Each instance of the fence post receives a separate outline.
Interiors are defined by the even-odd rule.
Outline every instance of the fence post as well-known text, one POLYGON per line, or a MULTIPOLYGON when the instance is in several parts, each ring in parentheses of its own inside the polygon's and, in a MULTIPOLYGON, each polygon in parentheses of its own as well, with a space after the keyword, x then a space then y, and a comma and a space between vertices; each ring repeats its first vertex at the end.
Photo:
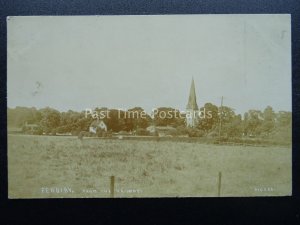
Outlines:
POLYGON ((220 171, 218 174, 218 197, 222 196, 221 195, 221 184, 222 174, 220 171))
POLYGON ((114 192, 115 178, 116 177, 112 176, 110 178, 110 197, 113 198, 114 198, 114 192))

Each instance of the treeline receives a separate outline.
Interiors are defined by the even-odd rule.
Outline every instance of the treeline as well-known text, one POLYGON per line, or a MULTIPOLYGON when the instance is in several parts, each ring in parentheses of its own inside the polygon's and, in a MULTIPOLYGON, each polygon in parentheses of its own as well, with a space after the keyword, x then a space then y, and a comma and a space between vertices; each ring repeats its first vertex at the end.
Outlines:
MULTIPOLYGON (((267 137, 276 139, 291 140, 291 129, 292 117, 291 112, 283 111, 276 112, 269 106, 262 111, 258 110, 250 110, 243 115, 235 114, 234 110, 227 106, 219 107, 210 103, 207 103, 199 110, 210 114, 210 116, 202 116, 205 118, 200 119, 197 127, 192 129, 186 128, 184 116, 182 117, 178 116, 179 110, 171 108, 165 107, 158 108, 158 113, 152 116, 147 114, 145 117, 139 116, 128 118, 124 117, 125 111, 120 111, 116 109, 98 108, 94 110, 99 112, 109 110, 110 114, 109 118, 103 119, 110 131, 114 132, 127 131, 125 132, 136 131, 145 131, 147 127, 154 125, 162 127, 167 126, 176 128, 169 131, 171 136, 178 136, 187 134, 192 137, 199 137, 204 136, 213 137, 221 135, 223 137, 256 137, 265 138, 267 137), (164 118, 160 116, 160 112, 173 113, 173 116, 164 118)), ((86 118, 85 111, 79 112, 70 110, 66 112, 61 112, 49 107, 41 109, 22 107, 8 108, 8 127, 24 127, 25 123, 38 125, 37 133, 42 134, 71 133, 75 135, 82 131, 87 131, 90 125, 94 119, 90 116, 86 118)), ((138 114, 145 113, 142 107, 136 107, 126 111, 138 112, 138 114)))
MULTIPOLYGON (((87 131, 90 125, 94 119, 90 116, 86 117, 85 111, 79 112, 74 111, 70 110, 66 112, 60 112, 57 110, 49 107, 40 109, 39 110, 34 107, 30 108, 26 107, 17 107, 13 109, 8 107, 7 114, 8 127, 20 127, 24 128, 28 125, 38 125, 37 134, 42 133, 50 134, 63 133, 71 133, 75 135, 82 131, 87 131)), ((132 131, 138 128, 144 129, 148 127, 152 120, 148 114, 145 118, 129 118, 123 119, 124 111, 120 111, 116 109, 96 108, 95 111, 110 110, 109 117, 103 119, 109 130, 114 132, 125 131, 132 131)), ((129 110, 140 112, 145 111, 141 108, 137 107, 129 110)))

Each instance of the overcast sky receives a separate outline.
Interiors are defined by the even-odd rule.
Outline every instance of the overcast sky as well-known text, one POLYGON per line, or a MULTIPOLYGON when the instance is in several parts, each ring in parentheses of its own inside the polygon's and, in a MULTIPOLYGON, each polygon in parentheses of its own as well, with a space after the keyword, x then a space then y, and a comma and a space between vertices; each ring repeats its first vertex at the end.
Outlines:
POLYGON ((197 100, 201 108, 207 101, 220 106, 221 96, 224 96, 224 104, 234 108, 237 113, 243 113, 249 109, 264 109, 268 104, 276 110, 291 110, 291 52, 290 15, 168 15, 166 16, 104 16, 10 17, 8 23, 8 107, 25 106, 41 108, 48 106, 64 111, 71 109, 81 111, 86 108, 103 107, 128 109, 139 105, 148 111, 155 107, 167 106, 185 111, 192 77, 195 81, 197 100))

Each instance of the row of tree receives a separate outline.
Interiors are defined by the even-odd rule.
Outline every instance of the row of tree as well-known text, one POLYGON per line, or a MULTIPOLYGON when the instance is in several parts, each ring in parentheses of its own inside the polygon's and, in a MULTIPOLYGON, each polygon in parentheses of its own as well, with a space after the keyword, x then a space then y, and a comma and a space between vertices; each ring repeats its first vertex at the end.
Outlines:
MULTIPOLYGON (((220 134, 229 137, 239 137, 243 136, 254 137, 260 136, 261 137, 270 136, 286 138, 291 136, 291 127, 292 117, 291 112, 282 111, 276 112, 269 106, 262 111, 258 110, 250 110, 243 115, 243 118, 240 114, 236 115, 233 109, 227 106, 219 107, 210 103, 207 103, 199 110, 211 115, 201 118, 198 125, 192 132, 196 134, 195 136, 212 135, 220 134)), ((87 131, 91 123, 94 119, 90 116, 86 117, 85 112, 78 112, 70 110, 66 112, 61 112, 49 107, 41 109, 22 107, 8 108, 8 127, 22 127, 26 123, 39 125, 39 133, 65 133, 69 132, 76 134, 82 131, 87 131)), ((109 130, 114 132, 125 131, 134 131, 138 129, 146 129, 149 125, 164 126, 171 126, 178 129, 180 134, 184 133, 185 121, 184 116, 180 116, 180 111, 172 108, 164 107, 158 108, 156 114, 152 115, 147 115, 141 107, 136 107, 125 111, 120 111, 116 109, 98 108, 94 110, 98 112, 110 110, 109 117, 103 119, 109 130), (123 115, 129 112, 138 112, 129 118, 123 115), (162 117, 159 115, 168 115, 173 115, 168 117, 162 117), (140 116, 143 112, 147 116, 140 116)))

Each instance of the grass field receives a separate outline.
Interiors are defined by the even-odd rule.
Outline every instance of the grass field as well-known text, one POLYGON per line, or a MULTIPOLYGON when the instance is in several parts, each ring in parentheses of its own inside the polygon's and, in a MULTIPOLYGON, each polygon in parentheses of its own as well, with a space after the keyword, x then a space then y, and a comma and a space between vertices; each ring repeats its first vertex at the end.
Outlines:
POLYGON ((222 172, 221 189, 221 196, 258 196, 291 195, 291 148, 284 147, 221 146, 212 144, 188 143, 166 141, 91 139, 80 140, 74 137, 37 136, 22 135, 8 135, 8 158, 9 198, 18 198, 109 197, 110 176, 115 176, 115 197, 187 197, 192 196, 197 197, 218 196, 218 173, 222 172))

